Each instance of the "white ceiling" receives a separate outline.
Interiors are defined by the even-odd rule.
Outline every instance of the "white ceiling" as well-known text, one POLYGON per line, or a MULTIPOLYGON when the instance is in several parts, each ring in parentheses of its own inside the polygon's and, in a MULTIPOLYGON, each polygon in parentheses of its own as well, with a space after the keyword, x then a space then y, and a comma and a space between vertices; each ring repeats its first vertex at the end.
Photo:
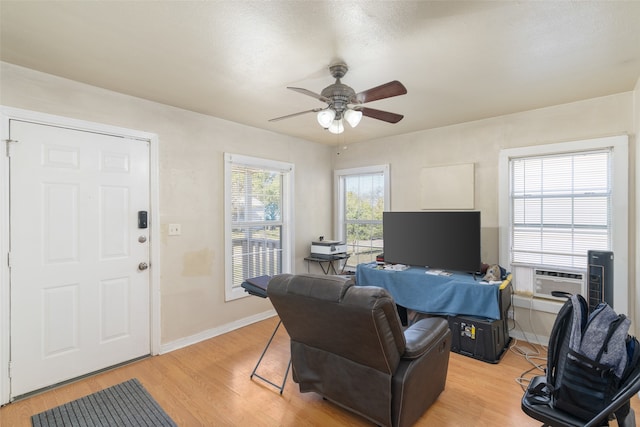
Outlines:
POLYGON ((289 86, 302 87, 317 93, 334 81, 326 68, 330 63, 343 59, 351 69, 341 81, 359 92, 392 80, 402 81, 409 94, 368 103, 368 107, 404 114, 402 122, 392 124, 365 117, 355 130, 348 127, 340 138, 353 142, 395 135, 633 90, 640 75, 640 1, 201 1, 0 1, 0 60, 131 95, 268 130, 328 144, 336 143, 336 137, 320 127, 311 113, 273 123, 269 119, 326 105, 314 98, 285 89, 289 86))

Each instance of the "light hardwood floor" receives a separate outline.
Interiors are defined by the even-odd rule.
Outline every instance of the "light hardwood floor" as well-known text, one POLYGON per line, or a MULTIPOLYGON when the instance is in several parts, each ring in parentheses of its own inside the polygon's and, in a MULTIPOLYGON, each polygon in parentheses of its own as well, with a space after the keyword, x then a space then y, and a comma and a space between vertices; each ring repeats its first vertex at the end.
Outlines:
MULTIPOLYGON (((369 422, 311 393, 301 394, 290 375, 282 395, 273 387, 255 378, 251 380, 250 375, 261 352, 277 322, 277 318, 272 318, 208 340, 158 357, 152 357, 71 383, 0 408, 0 425, 4 427, 31 427, 30 416, 40 412, 132 378, 137 378, 178 425, 183 427, 202 426, 371 426, 369 422)), ((446 388, 436 402, 420 419, 416 426, 460 427, 483 426, 540 426, 520 410, 522 389, 515 379, 533 366, 521 356, 509 351, 498 364, 490 364, 454 353, 451 354, 446 388)), ((288 337, 281 327, 258 372, 264 376, 278 382, 284 372, 289 356, 288 337)), ((633 403, 636 413, 640 415, 640 399, 634 398, 633 403)), ((529 379, 536 372, 526 375, 529 379)))

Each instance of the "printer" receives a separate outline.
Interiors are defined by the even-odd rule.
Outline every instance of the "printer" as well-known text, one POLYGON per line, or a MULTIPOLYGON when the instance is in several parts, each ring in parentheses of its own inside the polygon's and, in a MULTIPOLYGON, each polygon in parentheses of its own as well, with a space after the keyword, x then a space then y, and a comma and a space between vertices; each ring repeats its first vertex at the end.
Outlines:
POLYGON ((343 242, 340 241, 322 240, 312 242, 311 247, 310 253, 312 257, 329 259, 338 258, 346 255, 347 249, 347 245, 343 242))

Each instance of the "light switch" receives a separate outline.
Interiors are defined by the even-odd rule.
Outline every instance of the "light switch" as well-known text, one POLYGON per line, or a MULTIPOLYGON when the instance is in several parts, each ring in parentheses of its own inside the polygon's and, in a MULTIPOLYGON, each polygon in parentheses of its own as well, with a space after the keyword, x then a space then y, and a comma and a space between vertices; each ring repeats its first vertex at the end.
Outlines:
POLYGON ((181 224, 169 224, 168 229, 168 235, 172 236, 181 235, 181 224))

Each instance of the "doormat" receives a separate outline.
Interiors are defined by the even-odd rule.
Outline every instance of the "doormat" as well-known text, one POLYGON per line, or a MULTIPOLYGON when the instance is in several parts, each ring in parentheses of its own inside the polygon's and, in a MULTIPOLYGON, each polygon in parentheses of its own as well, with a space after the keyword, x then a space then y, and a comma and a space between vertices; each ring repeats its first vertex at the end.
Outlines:
POLYGON ((87 426, 104 427, 138 427, 142 426, 165 427, 178 427, 147 391, 138 380, 134 378, 122 383, 32 416, 31 419, 33 427, 83 427, 87 426))

